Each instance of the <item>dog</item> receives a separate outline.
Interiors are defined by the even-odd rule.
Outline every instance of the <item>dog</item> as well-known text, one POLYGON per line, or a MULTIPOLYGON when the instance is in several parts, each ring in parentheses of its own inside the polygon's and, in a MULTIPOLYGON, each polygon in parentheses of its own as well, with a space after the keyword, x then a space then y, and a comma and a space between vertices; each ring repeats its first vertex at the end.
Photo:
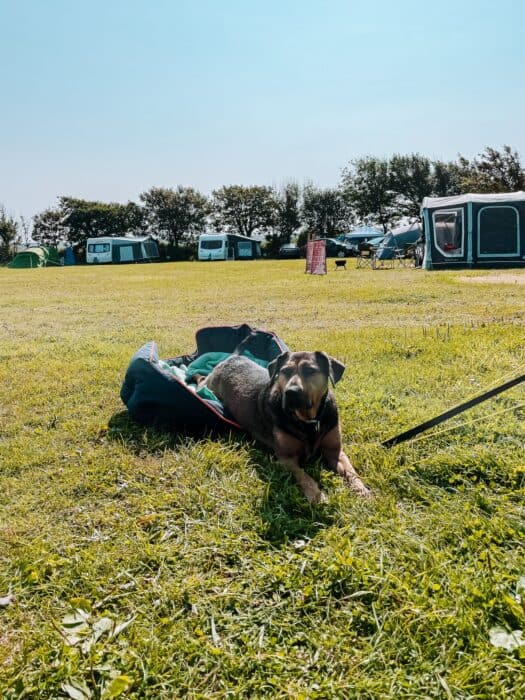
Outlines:
POLYGON ((206 379, 206 384, 221 401, 236 421, 257 440, 273 450, 279 462, 292 473, 309 502, 316 503, 326 500, 326 496, 316 481, 304 471, 303 466, 306 460, 320 453, 330 468, 344 479, 348 486, 360 495, 368 497, 372 494, 359 477, 342 448, 342 437, 335 398, 329 387, 339 381, 345 369, 344 365, 321 351, 311 352, 284 352, 271 362, 266 369, 242 355, 234 354, 217 365, 206 379))

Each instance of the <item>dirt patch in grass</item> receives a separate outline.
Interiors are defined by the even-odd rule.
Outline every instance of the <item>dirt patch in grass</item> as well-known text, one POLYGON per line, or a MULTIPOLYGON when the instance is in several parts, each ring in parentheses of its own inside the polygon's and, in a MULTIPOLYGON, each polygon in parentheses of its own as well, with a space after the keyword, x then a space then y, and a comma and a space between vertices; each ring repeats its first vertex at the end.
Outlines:
POLYGON ((18 633, 13 630, 5 630, 0 636, 0 666, 8 666, 14 662, 20 651, 21 647, 21 643, 18 637, 18 633))
POLYGON ((525 284, 525 273, 498 273, 485 276, 464 276, 460 277, 460 280, 472 283, 502 284, 525 284))

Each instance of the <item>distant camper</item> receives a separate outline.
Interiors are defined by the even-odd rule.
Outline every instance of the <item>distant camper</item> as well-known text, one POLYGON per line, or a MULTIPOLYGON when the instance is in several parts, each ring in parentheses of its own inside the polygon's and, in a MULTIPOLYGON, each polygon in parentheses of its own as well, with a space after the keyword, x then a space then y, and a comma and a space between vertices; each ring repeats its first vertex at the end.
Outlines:
POLYGON ((152 238, 147 237, 107 237, 91 238, 87 239, 86 259, 86 263, 91 264, 114 263, 146 262, 155 260, 159 258, 159 252, 157 244, 152 238))
POLYGON ((244 260, 261 258, 261 248, 260 241, 247 237, 235 234, 218 234, 203 234, 199 237, 198 254, 198 260, 244 260))

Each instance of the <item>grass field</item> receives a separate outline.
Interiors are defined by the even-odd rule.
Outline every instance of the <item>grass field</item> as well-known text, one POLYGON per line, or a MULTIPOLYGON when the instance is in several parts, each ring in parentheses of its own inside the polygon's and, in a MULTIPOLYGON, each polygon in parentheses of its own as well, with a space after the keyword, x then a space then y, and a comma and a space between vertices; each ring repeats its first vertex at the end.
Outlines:
POLYGON ((385 451, 379 442, 524 369, 525 288, 520 278, 493 283, 491 273, 427 272, 412 269, 331 271, 324 277, 304 276, 302 261, 198 263, 0 271, 0 687, 4 698, 511 698, 525 697, 525 646, 507 650, 491 643, 491 629, 525 630, 524 485, 524 385, 485 403, 420 439, 385 451), (130 422, 118 394, 131 355, 147 340, 157 340, 162 358, 191 352, 198 327, 242 322, 275 331, 292 349, 325 349, 348 367, 336 389, 347 452, 376 497, 370 502, 357 499, 336 476, 319 474, 329 502, 312 508, 287 474, 254 445, 235 436, 199 441, 144 429, 130 422))

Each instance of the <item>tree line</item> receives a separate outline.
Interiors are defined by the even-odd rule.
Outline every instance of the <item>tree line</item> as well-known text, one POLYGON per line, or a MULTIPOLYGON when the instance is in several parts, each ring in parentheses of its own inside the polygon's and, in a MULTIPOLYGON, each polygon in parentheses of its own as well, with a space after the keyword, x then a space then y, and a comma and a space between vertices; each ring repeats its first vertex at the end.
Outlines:
POLYGON ((372 225, 386 232, 404 218, 419 219, 421 202, 425 196, 448 196, 471 192, 484 193, 507 192, 525 189, 525 173, 517 151, 506 145, 501 149, 488 147, 472 161, 460 155, 455 161, 433 160, 418 153, 406 155, 396 154, 389 158, 367 156, 353 160, 343 169, 339 185, 333 188, 320 188, 311 183, 300 186, 294 182, 285 183, 282 187, 230 185, 215 189, 210 198, 191 187, 153 187, 139 196, 139 202, 119 203, 92 201, 66 196, 59 197, 57 206, 34 215, 31 230, 25 220, 16 221, 0 207, 0 258, 5 256, 14 241, 28 237, 42 244, 55 245, 62 241, 82 246, 88 237, 150 234, 177 249, 193 244, 199 234, 208 230, 238 233, 247 236, 264 236, 269 254, 298 234, 301 244, 308 236, 333 237, 359 225, 372 225))

